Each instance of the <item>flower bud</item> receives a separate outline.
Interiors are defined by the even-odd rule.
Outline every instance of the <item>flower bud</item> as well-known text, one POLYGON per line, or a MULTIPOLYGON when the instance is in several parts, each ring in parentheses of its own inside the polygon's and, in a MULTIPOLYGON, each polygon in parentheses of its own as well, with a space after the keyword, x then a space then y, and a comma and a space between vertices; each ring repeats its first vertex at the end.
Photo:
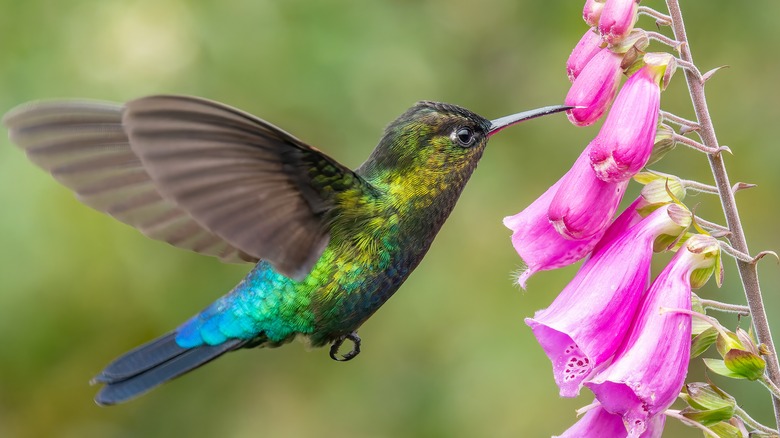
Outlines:
POLYGON ((601 48, 602 41, 599 35, 590 28, 583 36, 572 51, 567 61, 566 67, 569 79, 572 83, 585 67, 588 63, 601 48))
POLYGON ((576 77, 564 101, 566 105, 581 107, 571 109, 566 111, 569 121, 578 126, 586 126, 594 123, 605 113, 614 99, 618 89, 622 71, 621 67, 622 55, 613 52, 607 48, 602 48, 595 54, 576 77))
POLYGON ((597 26, 604 6, 604 0, 586 0, 583 10, 583 18, 588 25, 592 27, 597 26))
POLYGON ((601 34, 603 39, 609 44, 615 44, 621 41, 624 37, 628 35, 633 28, 637 18, 638 4, 638 0, 606 0, 599 19, 598 29, 601 34))
POLYGON ((590 157, 594 170, 600 179, 607 182, 619 182, 629 179, 645 166, 652 152, 660 106, 660 88, 658 84, 659 76, 654 68, 645 66, 630 77, 620 92, 611 111, 596 138, 591 142, 590 157))

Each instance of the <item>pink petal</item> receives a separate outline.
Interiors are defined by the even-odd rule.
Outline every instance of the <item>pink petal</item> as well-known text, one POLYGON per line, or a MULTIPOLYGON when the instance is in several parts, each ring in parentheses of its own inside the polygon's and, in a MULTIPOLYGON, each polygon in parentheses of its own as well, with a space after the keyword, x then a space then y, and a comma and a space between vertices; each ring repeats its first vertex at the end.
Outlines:
POLYGON ((594 123, 606 112, 616 95, 622 72, 621 66, 623 55, 614 53, 606 47, 597 52, 585 66, 574 81, 564 101, 565 105, 579 106, 584 108, 575 108, 567 111, 567 116, 572 123, 578 126, 586 126, 594 123))
POLYGON ((605 4, 602 10, 599 18, 598 29, 605 41, 611 45, 619 42, 628 35, 633 28, 637 18, 638 2, 635 0, 606 0, 605 4))
POLYGON ((591 143, 589 155, 594 170, 599 178, 606 182, 619 182, 629 179, 645 166, 652 152, 657 126, 660 107, 660 88, 649 68, 644 67, 630 77, 620 92, 601 130, 591 143))
POLYGON ((591 29, 585 32, 585 33, 572 51, 566 63, 568 77, 572 83, 580 73, 594 56, 601 50, 600 46, 602 42, 601 37, 591 29))
POLYGON ((589 146, 580 156, 567 174, 562 178, 560 185, 551 202, 548 212, 548 217, 557 231, 565 237, 576 240, 592 239, 602 235, 613 217, 624 194, 628 181, 616 183, 605 182, 598 178, 592 168, 588 156, 589 146))

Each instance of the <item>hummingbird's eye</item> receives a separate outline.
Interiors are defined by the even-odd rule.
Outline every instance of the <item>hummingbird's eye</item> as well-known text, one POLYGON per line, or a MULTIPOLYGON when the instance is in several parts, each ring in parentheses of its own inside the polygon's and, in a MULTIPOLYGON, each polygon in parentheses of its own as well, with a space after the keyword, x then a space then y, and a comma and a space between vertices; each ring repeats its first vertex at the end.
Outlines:
POLYGON ((475 141, 475 134, 471 129, 466 127, 462 127, 457 129, 453 132, 452 137, 460 146, 464 147, 468 147, 472 146, 475 141))

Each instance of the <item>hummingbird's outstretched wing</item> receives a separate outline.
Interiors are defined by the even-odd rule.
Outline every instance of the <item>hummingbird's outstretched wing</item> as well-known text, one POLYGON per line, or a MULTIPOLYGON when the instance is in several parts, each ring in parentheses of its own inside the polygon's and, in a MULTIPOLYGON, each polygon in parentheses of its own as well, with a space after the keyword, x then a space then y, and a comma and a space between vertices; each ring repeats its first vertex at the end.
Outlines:
POLYGON ((30 159, 74 191, 83 202, 137 228, 149 237, 227 261, 266 259, 284 274, 297 279, 303 278, 319 258, 329 239, 328 215, 335 206, 335 196, 339 190, 367 184, 349 169, 271 124, 228 106, 202 99, 180 96, 151 96, 120 105, 93 102, 63 101, 32 103, 11 111, 4 119, 12 140, 26 150, 30 159))

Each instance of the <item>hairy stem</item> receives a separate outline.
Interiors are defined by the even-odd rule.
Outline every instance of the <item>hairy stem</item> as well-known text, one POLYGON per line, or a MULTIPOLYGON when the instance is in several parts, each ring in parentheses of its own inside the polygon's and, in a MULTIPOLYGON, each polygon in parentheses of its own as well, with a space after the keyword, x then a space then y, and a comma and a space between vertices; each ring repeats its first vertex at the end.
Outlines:
POLYGON ((754 429, 767 434, 772 434, 777 435, 778 431, 775 430, 763 425, 748 415, 748 413, 738 406, 735 406, 735 415, 742 419, 744 423, 754 429))
POLYGON ((706 309, 710 309, 722 312, 731 313, 737 314, 741 316, 749 316, 749 308, 746 306, 728 303, 718 302, 720 301, 701 299, 700 302, 702 306, 706 309))
MULTIPOLYGON (((756 268, 756 264, 737 260, 736 262, 759 342, 766 345, 771 354, 766 357, 768 378, 776 387, 780 379, 780 369, 765 309, 756 268)), ((723 159, 722 154, 709 154, 708 158, 718 189, 726 221, 731 233, 728 238, 735 249, 746 254, 750 253, 746 241, 740 218, 723 159)), ((687 83, 700 129, 699 133, 705 145, 711 148, 719 147, 705 97, 704 85, 699 76, 689 70, 684 70, 687 83)), ((679 50, 681 59, 693 65, 693 61, 678 0, 666 0, 670 15, 675 39, 681 43, 679 50)), ((776 422, 780 430, 780 398, 772 396, 776 422)))

